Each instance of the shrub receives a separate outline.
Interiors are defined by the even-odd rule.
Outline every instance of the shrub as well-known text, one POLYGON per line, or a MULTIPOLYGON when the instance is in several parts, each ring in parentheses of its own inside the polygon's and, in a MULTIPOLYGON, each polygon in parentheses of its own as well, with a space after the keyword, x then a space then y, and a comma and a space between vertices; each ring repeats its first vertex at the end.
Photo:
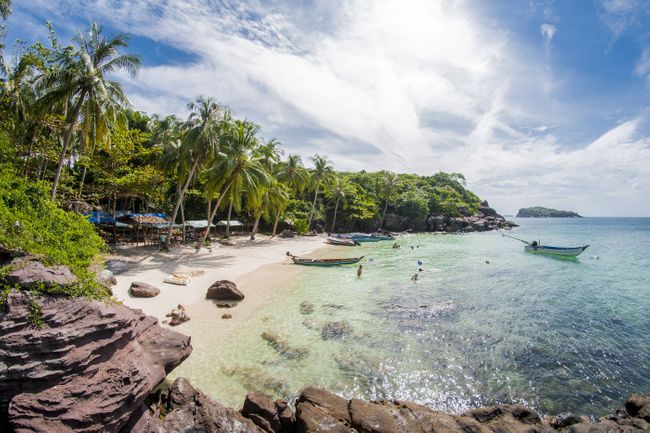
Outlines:
POLYGON ((107 293, 94 279, 94 274, 90 269, 104 249, 105 244, 84 216, 61 209, 49 198, 47 184, 26 180, 9 169, 3 169, 0 173, 0 244, 8 249, 22 251, 31 255, 39 256, 46 265, 66 265, 78 278, 79 282, 74 287, 49 289, 50 293, 62 293, 70 295, 97 298, 106 297, 107 293))

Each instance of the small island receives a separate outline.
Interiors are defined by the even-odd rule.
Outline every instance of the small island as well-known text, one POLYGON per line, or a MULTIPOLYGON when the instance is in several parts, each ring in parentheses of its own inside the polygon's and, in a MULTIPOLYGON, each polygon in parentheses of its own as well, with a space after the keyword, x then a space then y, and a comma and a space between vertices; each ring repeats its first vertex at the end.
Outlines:
POLYGON ((559 210, 537 206, 535 207, 523 208, 518 211, 516 217, 521 218, 582 218, 582 216, 575 212, 569 211, 559 210))

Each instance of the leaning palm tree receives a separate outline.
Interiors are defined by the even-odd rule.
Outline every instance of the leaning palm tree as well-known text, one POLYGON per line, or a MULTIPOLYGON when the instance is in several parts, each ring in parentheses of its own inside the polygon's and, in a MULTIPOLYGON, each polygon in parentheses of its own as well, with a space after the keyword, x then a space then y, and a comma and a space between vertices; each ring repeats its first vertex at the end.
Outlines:
POLYGON ((277 178, 282 182, 291 188, 291 190, 298 193, 303 191, 307 185, 309 177, 309 172, 304 168, 300 155, 290 154, 287 159, 279 164, 277 172, 277 178))
POLYGON ((40 102, 46 106, 54 106, 62 103, 66 106, 64 119, 66 127, 63 135, 62 148, 50 196, 55 197, 64 162, 74 136, 79 119, 85 104, 94 104, 98 109, 98 114, 102 115, 118 107, 128 107, 130 104, 124 93, 120 84, 107 78, 108 75, 119 70, 125 70, 132 76, 136 75, 140 65, 139 57, 129 54, 120 54, 119 49, 127 46, 129 38, 122 33, 108 39, 102 35, 102 27, 92 22, 87 34, 80 33, 73 39, 78 46, 73 55, 63 57, 61 68, 46 72, 37 79, 36 85, 43 93, 40 102))
POLYGON ((385 216, 389 202, 392 200, 398 189, 400 185, 400 180, 398 175, 392 172, 388 171, 382 171, 380 180, 379 189, 381 197, 385 202, 381 220, 379 226, 380 230, 382 228, 385 218, 385 216))
MULTIPOLYGON (((207 182, 213 190, 220 190, 219 196, 211 214, 208 218, 208 227, 210 226, 219 207, 225 197, 231 196, 233 207, 237 212, 241 209, 242 197, 245 193, 250 198, 255 199, 260 193, 260 188, 269 183, 269 176, 256 153, 258 142, 256 135, 260 127, 251 122, 235 120, 224 131, 223 136, 225 156, 216 160, 209 170, 210 177, 207 182)), ((198 252, 208 235, 206 230, 196 246, 198 252)))
POLYGON ((314 167, 311 172, 311 181, 315 191, 314 198, 308 222, 308 227, 310 230, 315 210, 320 187, 326 181, 333 171, 333 167, 327 157, 316 154, 311 159, 314 164, 314 167))
POLYGON ((257 147, 256 152, 259 158, 261 163, 267 171, 269 173, 273 172, 280 159, 283 152, 281 148, 279 148, 280 144, 280 140, 274 138, 257 147))
POLYGON ((339 204, 347 205, 347 197, 350 193, 351 185, 350 180, 342 175, 334 175, 328 185, 328 190, 327 192, 330 199, 335 200, 335 205, 332 224, 331 231, 334 232, 336 220, 339 204))
POLYGON ((228 112, 224 113, 223 108, 211 98, 200 97, 187 105, 190 112, 187 120, 183 126, 182 137, 182 146, 181 157, 188 159, 191 163, 183 184, 178 192, 176 202, 170 222, 164 248, 169 249, 174 224, 185 193, 189 186, 200 165, 212 160, 218 157, 221 128, 224 117, 228 117, 228 112))

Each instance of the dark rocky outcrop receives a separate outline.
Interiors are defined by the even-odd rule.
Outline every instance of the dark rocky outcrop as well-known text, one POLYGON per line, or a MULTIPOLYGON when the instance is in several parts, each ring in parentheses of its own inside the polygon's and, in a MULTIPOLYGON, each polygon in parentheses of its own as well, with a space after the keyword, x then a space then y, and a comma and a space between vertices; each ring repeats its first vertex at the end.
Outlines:
POLYGON ((155 297, 160 293, 160 289, 150 284, 143 282, 132 282, 130 286, 129 291, 130 295, 134 297, 146 298, 155 297))
POLYGON ((77 282, 77 278, 70 270, 67 266, 60 265, 56 266, 46 266, 34 257, 27 256, 23 257, 14 257, 6 264, 10 266, 11 270, 4 276, 4 280, 10 285, 14 285, 24 289, 28 289, 38 286, 49 288, 60 286, 64 287, 69 286, 77 282))
POLYGON ((279 237, 284 238, 293 238, 295 237, 295 233, 291 230, 287 229, 280 231, 279 237))
POLYGON ((236 288, 236 284, 231 281, 225 280, 219 280, 212 284, 208 289, 206 295, 206 299, 213 299, 219 301, 240 301, 244 299, 244 294, 236 288))
POLYGON ((0 311, 0 356, 3 367, 0 371, 0 418, 5 419, 15 432, 100 432, 120 430, 156 385, 191 353, 190 337, 159 327, 156 319, 117 303, 47 296, 32 299, 24 292, 11 291, 0 311), (35 301, 40 306, 43 325, 35 328, 29 316, 30 303, 35 301))
POLYGON ((352 433, 396 433, 419 432, 446 433, 555 433, 559 431, 570 433, 603 433, 610 432, 633 433, 646 433, 650 431, 650 425, 647 418, 650 413, 650 395, 630 397, 623 408, 613 415, 594 422, 587 417, 570 414, 559 415, 548 422, 543 421, 538 414, 522 405, 508 404, 475 409, 460 415, 453 415, 438 411, 414 403, 381 400, 369 402, 357 399, 346 400, 327 391, 316 387, 307 387, 302 392, 297 402, 296 417, 296 429, 301 433, 331 432, 352 433))
POLYGON ((171 387, 161 393, 150 408, 141 408, 136 412, 127 429, 122 430, 122 433, 178 433, 182 432, 231 433, 265 433, 254 422, 233 409, 225 407, 194 388, 186 378, 177 378, 171 387))

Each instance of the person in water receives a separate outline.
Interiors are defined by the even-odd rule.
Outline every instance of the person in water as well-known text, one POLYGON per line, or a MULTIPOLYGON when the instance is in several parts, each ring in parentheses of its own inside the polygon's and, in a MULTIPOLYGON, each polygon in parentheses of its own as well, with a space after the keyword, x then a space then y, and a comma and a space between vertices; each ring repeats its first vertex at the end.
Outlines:
POLYGON ((362 275, 363 271, 362 265, 359 265, 359 267, 357 271, 357 275, 359 279, 362 275))

